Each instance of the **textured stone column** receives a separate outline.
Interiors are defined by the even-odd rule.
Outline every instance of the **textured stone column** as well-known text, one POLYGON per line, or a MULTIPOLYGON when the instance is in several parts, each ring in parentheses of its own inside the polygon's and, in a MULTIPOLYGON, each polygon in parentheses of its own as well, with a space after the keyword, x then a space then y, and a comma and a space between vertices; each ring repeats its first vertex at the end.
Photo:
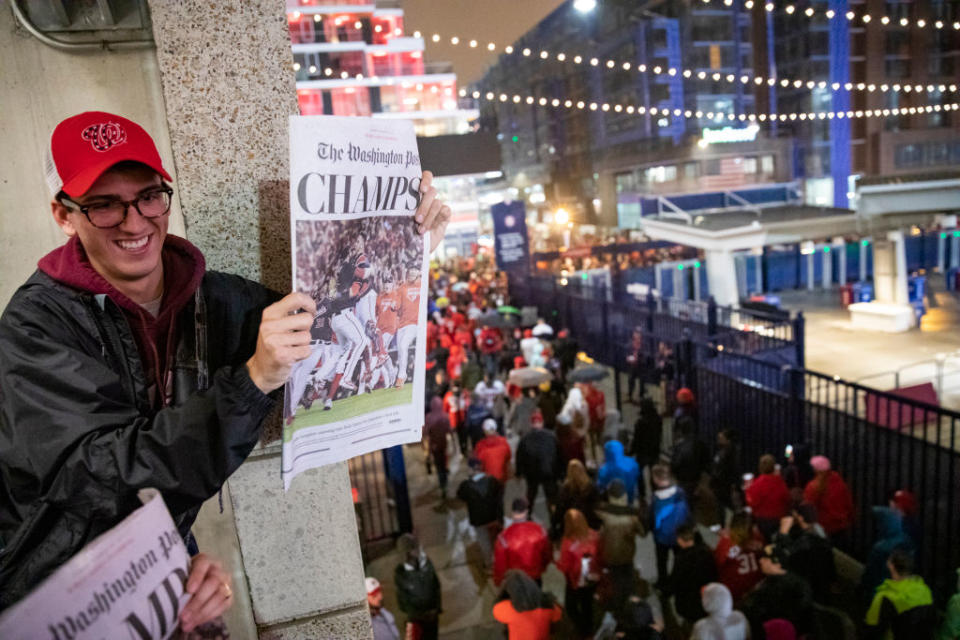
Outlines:
MULTIPOLYGON (((204 252, 209 268, 241 274, 282 291, 290 290, 288 198, 288 115, 298 113, 284 0, 186 0, 182 1, 150 0, 163 92, 178 180, 177 187, 189 239, 204 252)), ((372 637, 363 586, 363 569, 346 465, 334 465, 299 476, 289 494, 281 490, 279 445, 275 442, 260 447, 229 481, 229 495, 236 527, 218 528, 217 536, 233 537, 234 556, 238 538, 239 555, 256 626, 260 638, 367 638, 372 637)), ((225 545, 221 552, 229 559, 229 545, 225 545)))

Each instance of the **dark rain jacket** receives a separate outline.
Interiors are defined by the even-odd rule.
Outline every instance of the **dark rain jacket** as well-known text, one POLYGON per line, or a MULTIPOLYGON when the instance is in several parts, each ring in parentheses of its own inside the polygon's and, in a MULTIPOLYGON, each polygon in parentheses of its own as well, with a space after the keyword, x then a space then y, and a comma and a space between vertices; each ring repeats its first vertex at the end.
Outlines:
POLYGON ((244 365, 254 351, 262 310, 279 297, 258 284, 236 276, 206 271, 198 288, 176 316, 176 343, 171 349, 172 402, 157 410, 147 397, 148 380, 130 323, 122 309, 109 297, 71 288, 39 270, 15 293, 0 320, 0 609, 12 604, 94 538, 109 530, 139 506, 138 489, 157 488, 185 538, 203 502, 217 493, 226 479, 238 468, 258 441, 261 424, 275 402, 255 386, 244 365))

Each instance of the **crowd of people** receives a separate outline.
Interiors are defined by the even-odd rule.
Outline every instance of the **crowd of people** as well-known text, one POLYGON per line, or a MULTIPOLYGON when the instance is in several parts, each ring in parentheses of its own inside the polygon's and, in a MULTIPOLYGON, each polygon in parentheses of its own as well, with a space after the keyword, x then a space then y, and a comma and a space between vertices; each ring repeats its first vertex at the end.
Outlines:
POLYGON ((561 256, 553 258, 537 260, 535 264, 539 271, 560 276, 564 271, 573 272, 594 269, 608 269, 613 273, 627 269, 649 267, 664 262, 671 262, 696 257, 696 251, 681 245, 669 246, 630 251, 618 251, 616 247, 610 247, 608 251, 601 251, 592 255, 561 256))
MULTIPOLYGON (((914 570, 914 557, 920 542, 916 498, 906 489, 892 493, 888 504, 873 508, 879 532, 855 590, 839 580, 834 551, 848 549, 855 513, 851 490, 829 459, 799 444, 780 455, 764 454, 747 474, 736 429, 724 429, 710 445, 701 437, 695 393, 663 384, 670 373, 665 357, 643 362, 656 371, 639 373, 638 394, 629 394, 638 416, 632 430, 624 427, 597 384, 576 380, 580 363, 575 336, 535 319, 525 329, 497 310, 510 302, 502 276, 482 272, 460 280, 448 274, 433 274, 433 299, 444 303, 431 311, 424 463, 437 478, 442 503, 448 503, 448 470, 451 457, 461 455, 470 468, 454 494, 465 506, 485 568, 498 594, 492 613, 510 638, 856 638, 928 638, 941 630, 942 638, 957 638, 960 596, 941 623, 929 588, 914 570), (543 576, 552 563, 564 578, 562 599, 543 587, 543 576), (652 539, 656 566, 639 566, 637 548, 643 538, 652 539), (550 373, 549 379, 524 383, 518 372, 531 371, 530 364, 550 373), (507 500, 505 482, 514 477, 523 481, 523 495, 507 500), (533 514, 542 490, 548 516, 540 522, 533 514), (663 607, 651 606, 650 584, 663 607)), ((441 595, 434 569, 416 542, 404 538, 405 549, 419 549, 396 570, 400 608, 407 618, 408 637, 436 638, 441 595), (424 574, 414 581, 406 574, 412 570, 424 574)))

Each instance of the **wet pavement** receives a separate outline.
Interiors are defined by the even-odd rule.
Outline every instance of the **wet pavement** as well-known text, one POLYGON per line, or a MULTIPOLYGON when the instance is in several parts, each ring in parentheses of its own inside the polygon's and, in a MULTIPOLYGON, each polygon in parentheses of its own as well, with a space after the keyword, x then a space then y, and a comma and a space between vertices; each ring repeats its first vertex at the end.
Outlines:
MULTIPOLYGON (((423 449, 418 445, 407 445, 404 452, 415 532, 437 571, 443 594, 443 613, 440 619, 440 637, 445 640, 503 639, 505 627, 492 618, 492 608, 499 591, 482 568, 480 554, 464 503, 450 498, 442 506, 436 475, 426 474, 423 449)), ((383 584, 385 606, 394 613, 400 625, 404 621, 397 605, 392 573, 400 560, 398 554, 388 542, 379 549, 371 548, 368 553, 367 575, 375 576, 383 584)), ((641 577, 646 582, 653 583, 656 579, 656 566, 652 536, 639 539, 635 563, 641 577)), ((449 494, 454 495, 461 481, 468 477, 467 461, 457 450, 450 458, 449 494)), ((562 605, 565 581, 559 570, 551 563, 543 577, 543 585, 562 605)), ((504 505, 508 507, 514 498, 524 495, 525 487, 523 480, 511 477, 505 489, 504 505)), ((541 490, 533 508, 533 519, 545 526, 549 521, 545 499, 541 490)), ((612 382, 609 378, 603 384, 609 409, 615 409, 612 382)), ((647 598, 659 620, 663 620, 659 601, 654 593, 647 598)), ((635 408, 625 404, 625 416, 631 425, 635 408)), ((516 450, 517 438, 509 438, 512 448, 516 450)), ((558 638, 568 637, 562 630, 555 633, 558 638)), ((649 592, 644 583, 640 588, 643 593, 649 592)), ((448 451, 454 452, 453 438, 448 451)))

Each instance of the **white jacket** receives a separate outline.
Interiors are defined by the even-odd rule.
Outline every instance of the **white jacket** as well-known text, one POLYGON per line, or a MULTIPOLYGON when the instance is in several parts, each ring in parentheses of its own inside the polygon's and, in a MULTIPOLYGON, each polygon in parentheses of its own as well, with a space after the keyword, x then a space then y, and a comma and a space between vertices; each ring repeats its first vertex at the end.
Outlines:
POLYGON ((747 619, 741 612, 733 610, 733 603, 731 593, 725 585, 718 583, 710 583, 703 588, 702 595, 702 604, 708 616, 696 622, 693 628, 690 640, 748 640, 750 636, 750 629, 747 619))

